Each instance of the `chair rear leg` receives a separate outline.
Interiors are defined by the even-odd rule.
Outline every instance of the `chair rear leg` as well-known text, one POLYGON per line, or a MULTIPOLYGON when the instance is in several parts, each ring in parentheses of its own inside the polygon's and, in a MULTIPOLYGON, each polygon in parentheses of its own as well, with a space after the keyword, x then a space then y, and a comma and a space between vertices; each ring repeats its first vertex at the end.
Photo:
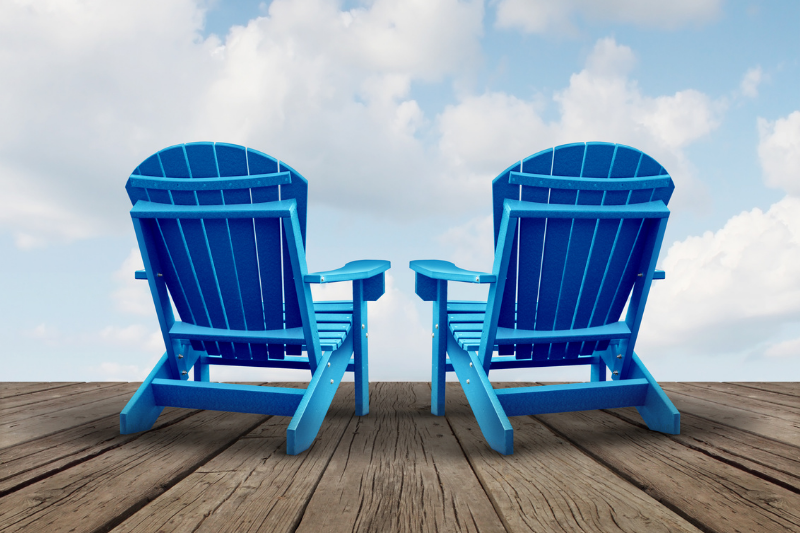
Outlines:
POLYGON ((448 332, 448 351, 454 368, 481 430, 490 447, 502 454, 507 455, 513 454, 513 429, 476 354, 471 354, 460 347, 448 332))
POLYGON ((646 378, 649 384, 645 399, 645 405, 636 407, 649 429, 669 434, 680 434, 680 413, 675 407, 635 353, 633 352, 630 369, 630 378, 646 378))
POLYGON ((353 348, 352 332, 340 347, 332 352, 325 352, 287 429, 287 454, 296 455, 306 450, 313 442, 319 430, 348 365, 353 348))
POLYGON ((155 398, 152 388, 152 381, 157 378, 171 378, 170 374, 166 352, 120 413, 120 434, 127 434, 145 431, 151 428, 164 408, 155 404, 155 398))

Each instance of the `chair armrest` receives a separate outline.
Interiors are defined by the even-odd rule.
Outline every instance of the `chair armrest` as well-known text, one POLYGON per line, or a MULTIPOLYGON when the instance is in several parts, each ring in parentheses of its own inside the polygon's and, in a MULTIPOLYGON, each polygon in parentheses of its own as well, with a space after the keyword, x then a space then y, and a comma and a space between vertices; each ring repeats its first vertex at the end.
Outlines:
POLYGON ((383 273, 391 267, 390 261, 380 260, 362 260, 349 262, 344 266, 335 270, 305 274, 304 281, 308 283, 323 283, 367 279, 383 273))
POLYGON ((661 270, 656 270, 655 269, 653 278, 654 280, 658 280, 665 279, 665 271, 661 270))
POLYGON ((139 280, 143 279, 145 280, 147 279, 146 270, 139 270, 135 271, 135 279, 139 280))
POLYGON ((432 279, 478 283, 491 283, 496 282, 496 275, 489 273, 465 270, 458 267, 451 262, 438 260, 416 260, 410 262, 409 267, 417 273, 432 279))

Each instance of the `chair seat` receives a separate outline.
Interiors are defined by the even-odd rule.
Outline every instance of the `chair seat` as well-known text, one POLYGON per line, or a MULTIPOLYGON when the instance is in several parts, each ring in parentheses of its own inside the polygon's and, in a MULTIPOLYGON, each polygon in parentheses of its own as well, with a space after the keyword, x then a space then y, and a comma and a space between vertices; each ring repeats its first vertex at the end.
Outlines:
MULTIPOLYGON (((631 331, 624 321, 620 321, 609 324, 595 327, 548 331, 517 329, 498 327, 496 337, 495 346, 528 343, 581 342, 587 340, 607 340, 626 339, 630 337, 631 331)), ((461 348, 470 351, 478 350, 486 312, 448 312, 448 326, 461 348)))
MULTIPOLYGON (((305 343, 303 328, 299 327, 275 330, 264 330, 256 331, 225 329, 200 326, 184 322, 176 321, 170 330, 170 335, 173 339, 203 341, 221 341, 267 344, 273 343, 301 345, 305 343)), ((352 314, 338 313, 316 313, 316 317, 321 347, 325 351, 335 350, 340 347, 352 327, 352 314)))

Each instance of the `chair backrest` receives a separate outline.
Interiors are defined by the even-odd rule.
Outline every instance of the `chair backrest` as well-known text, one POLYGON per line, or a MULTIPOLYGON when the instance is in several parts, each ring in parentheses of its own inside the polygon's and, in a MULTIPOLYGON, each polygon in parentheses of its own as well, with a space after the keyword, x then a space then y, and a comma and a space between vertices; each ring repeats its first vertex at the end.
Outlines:
MULTIPOLYGON (((603 325, 618 321, 636 279, 650 222, 642 219, 612 220, 524 219, 519 220, 514 237, 498 321, 500 327, 545 331, 575 329, 603 325)), ((544 150, 508 168, 493 181, 494 233, 496 247, 505 199, 540 203, 580 205, 625 205, 661 200, 667 204, 674 189, 672 180, 662 166, 646 154, 627 146, 604 143, 577 143, 544 150)), ((608 341, 499 346, 501 356, 516 353, 518 359, 559 359, 591 354, 597 349, 606 349, 608 341)))
MULTIPOLYGON (((258 331, 298 327, 303 326, 299 306, 303 304, 296 290, 284 232, 279 218, 260 219, 158 219, 151 228, 167 288, 182 321, 208 327, 258 331)), ((140 200, 173 205, 212 205, 257 203, 292 199, 296 201, 302 241, 305 247, 307 199, 307 181, 290 167, 261 152, 241 146, 221 143, 191 143, 169 147, 149 157, 136 168, 126 184, 126 189, 133 205, 140 200)), ((194 347, 214 355, 250 359, 283 358, 284 352, 299 355, 302 346, 192 341, 194 347)))

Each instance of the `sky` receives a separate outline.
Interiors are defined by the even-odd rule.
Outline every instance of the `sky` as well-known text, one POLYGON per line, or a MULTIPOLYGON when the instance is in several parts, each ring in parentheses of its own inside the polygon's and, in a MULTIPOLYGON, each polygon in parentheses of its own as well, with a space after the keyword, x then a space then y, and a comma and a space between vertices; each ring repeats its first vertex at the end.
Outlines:
MULTIPOLYGON (((491 180, 509 165, 541 150, 568 142, 603 141, 627 144, 650 154, 668 170, 677 185, 659 264, 668 277, 653 284, 635 351, 659 381, 800 381, 800 90, 800 3, 787 1, 492 0, 254 1, 162 0, 0 0, 0 333, 4 341, 0 381, 137 381, 145 377, 164 350, 147 284, 133 279, 141 265, 124 186, 134 167, 156 151, 182 142, 213 141, 247 145, 284 161, 309 179, 308 271, 330 270, 356 259, 390 259, 385 296, 370 305, 370 380, 429 381, 431 304, 418 300, 408 262, 415 259, 444 259, 471 270, 492 269, 491 180)), ((309 372, 212 368, 212 379, 254 381, 309 379, 309 372)), ((491 372, 491 380, 588 380, 588 368, 491 372)), ((349 283, 314 288, 314 299, 337 299, 349 295, 349 283)), ((485 298, 486 287, 450 285, 454 297, 485 298)))

